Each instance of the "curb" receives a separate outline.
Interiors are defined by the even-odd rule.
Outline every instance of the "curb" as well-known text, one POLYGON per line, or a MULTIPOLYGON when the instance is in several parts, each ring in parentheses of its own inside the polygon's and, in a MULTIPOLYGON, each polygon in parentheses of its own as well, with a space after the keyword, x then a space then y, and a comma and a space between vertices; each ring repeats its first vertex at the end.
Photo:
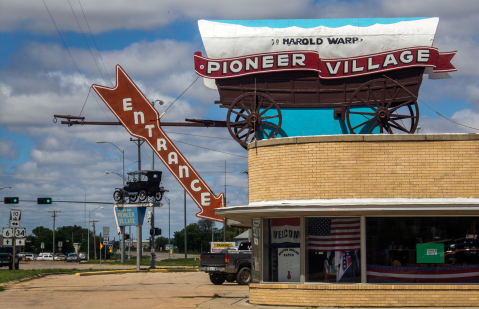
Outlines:
POLYGON ((90 276, 98 275, 119 274, 126 273, 147 272, 163 272, 161 273, 170 272, 199 272, 199 270, 197 269, 177 269, 171 268, 173 269, 141 269, 140 271, 134 270, 120 270, 104 271, 100 271, 86 272, 76 273, 75 276, 90 276))
POLYGON ((142 270, 138 271, 136 269, 134 270, 122 270, 104 271, 86 272, 76 273, 75 276, 84 276, 101 275, 111 274, 126 273, 132 273, 139 272, 143 272, 146 270, 142 270))
POLYGON ((170 268, 166 269, 152 269, 148 270, 151 272, 199 272, 199 270, 197 269, 181 269, 170 268))

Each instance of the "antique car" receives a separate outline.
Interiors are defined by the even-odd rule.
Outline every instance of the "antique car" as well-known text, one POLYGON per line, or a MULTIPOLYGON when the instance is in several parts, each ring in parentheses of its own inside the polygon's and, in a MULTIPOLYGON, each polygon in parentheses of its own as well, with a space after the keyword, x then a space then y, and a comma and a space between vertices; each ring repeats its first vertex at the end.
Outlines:
POLYGON ((115 202, 120 203, 128 202, 133 203, 139 200, 139 202, 146 202, 147 200, 151 202, 157 202, 161 201, 165 191, 163 187, 160 188, 162 172, 154 170, 143 170, 126 173, 128 174, 128 179, 125 186, 116 190, 113 195, 115 202))
POLYGON ((345 134, 375 134, 416 133, 419 119, 418 96, 423 74, 428 74, 430 79, 450 78, 448 73, 456 70, 450 61, 456 52, 441 53, 432 46, 439 18, 428 18, 374 18, 287 20, 199 20, 198 25, 207 56, 203 57, 201 52, 195 52, 195 72, 203 77, 206 86, 219 92, 219 100, 214 102, 222 108, 227 108, 226 124, 232 137, 245 148, 252 141, 280 137, 345 134))

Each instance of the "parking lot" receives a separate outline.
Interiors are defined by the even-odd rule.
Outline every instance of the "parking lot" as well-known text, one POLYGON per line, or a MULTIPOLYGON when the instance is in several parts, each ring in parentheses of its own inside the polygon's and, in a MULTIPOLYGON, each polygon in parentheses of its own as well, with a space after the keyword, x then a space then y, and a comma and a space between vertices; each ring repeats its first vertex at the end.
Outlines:
POLYGON ((5 291, 0 293, 2 307, 7 308, 133 308, 141 307, 158 308, 222 308, 242 306, 247 306, 248 287, 238 285, 234 283, 228 283, 218 286, 211 284, 206 273, 163 273, 141 272, 135 273, 87 276, 63 275, 54 275, 32 280, 7 285, 5 291))

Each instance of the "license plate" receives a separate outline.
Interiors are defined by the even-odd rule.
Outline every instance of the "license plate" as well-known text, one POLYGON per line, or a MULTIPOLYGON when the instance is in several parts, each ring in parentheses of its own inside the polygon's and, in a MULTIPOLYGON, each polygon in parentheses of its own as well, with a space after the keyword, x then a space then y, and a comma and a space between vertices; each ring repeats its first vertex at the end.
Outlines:
POLYGON ((209 270, 216 270, 216 267, 209 267, 209 270))

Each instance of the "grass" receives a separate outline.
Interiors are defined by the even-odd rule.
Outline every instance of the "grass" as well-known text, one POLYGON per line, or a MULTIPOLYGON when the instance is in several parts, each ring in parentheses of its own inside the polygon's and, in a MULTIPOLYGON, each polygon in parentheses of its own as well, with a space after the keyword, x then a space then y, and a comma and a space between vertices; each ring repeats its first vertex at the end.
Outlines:
POLYGON ((221 298, 221 296, 215 293, 212 297, 212 299, 221 298))
MULTIPOLYGON (((196 260, 193 258, 182 258, 178 259, 168 259, 160 261, 155 261, 155 266, 199 266, 200 262, 198 258, 196 260)), ((106 261, 102 260, 102 264, 110 265, 119 264, 121 265, 121 259, 112 259, 106 261)), ((141 266, 150 266, 150 257, 144 257, 140 263, 141 266)), ((131 257, 131 259, 129 262, 126 257, 124 265, 136 265, 136 257, 131 257)), ((81 262, 87 264, 98 264, 100 263, 99 259, 95 260, 91 260, 86 262, 81 262)))
POLYGON ((0 283, 5 283, 11 281, 19 281, 28 278, 34 277, 41 274, 50 273, 75 273, 81 271, 77 269, 39 269, 35 270, 6 270, 0 272, 0 283))

